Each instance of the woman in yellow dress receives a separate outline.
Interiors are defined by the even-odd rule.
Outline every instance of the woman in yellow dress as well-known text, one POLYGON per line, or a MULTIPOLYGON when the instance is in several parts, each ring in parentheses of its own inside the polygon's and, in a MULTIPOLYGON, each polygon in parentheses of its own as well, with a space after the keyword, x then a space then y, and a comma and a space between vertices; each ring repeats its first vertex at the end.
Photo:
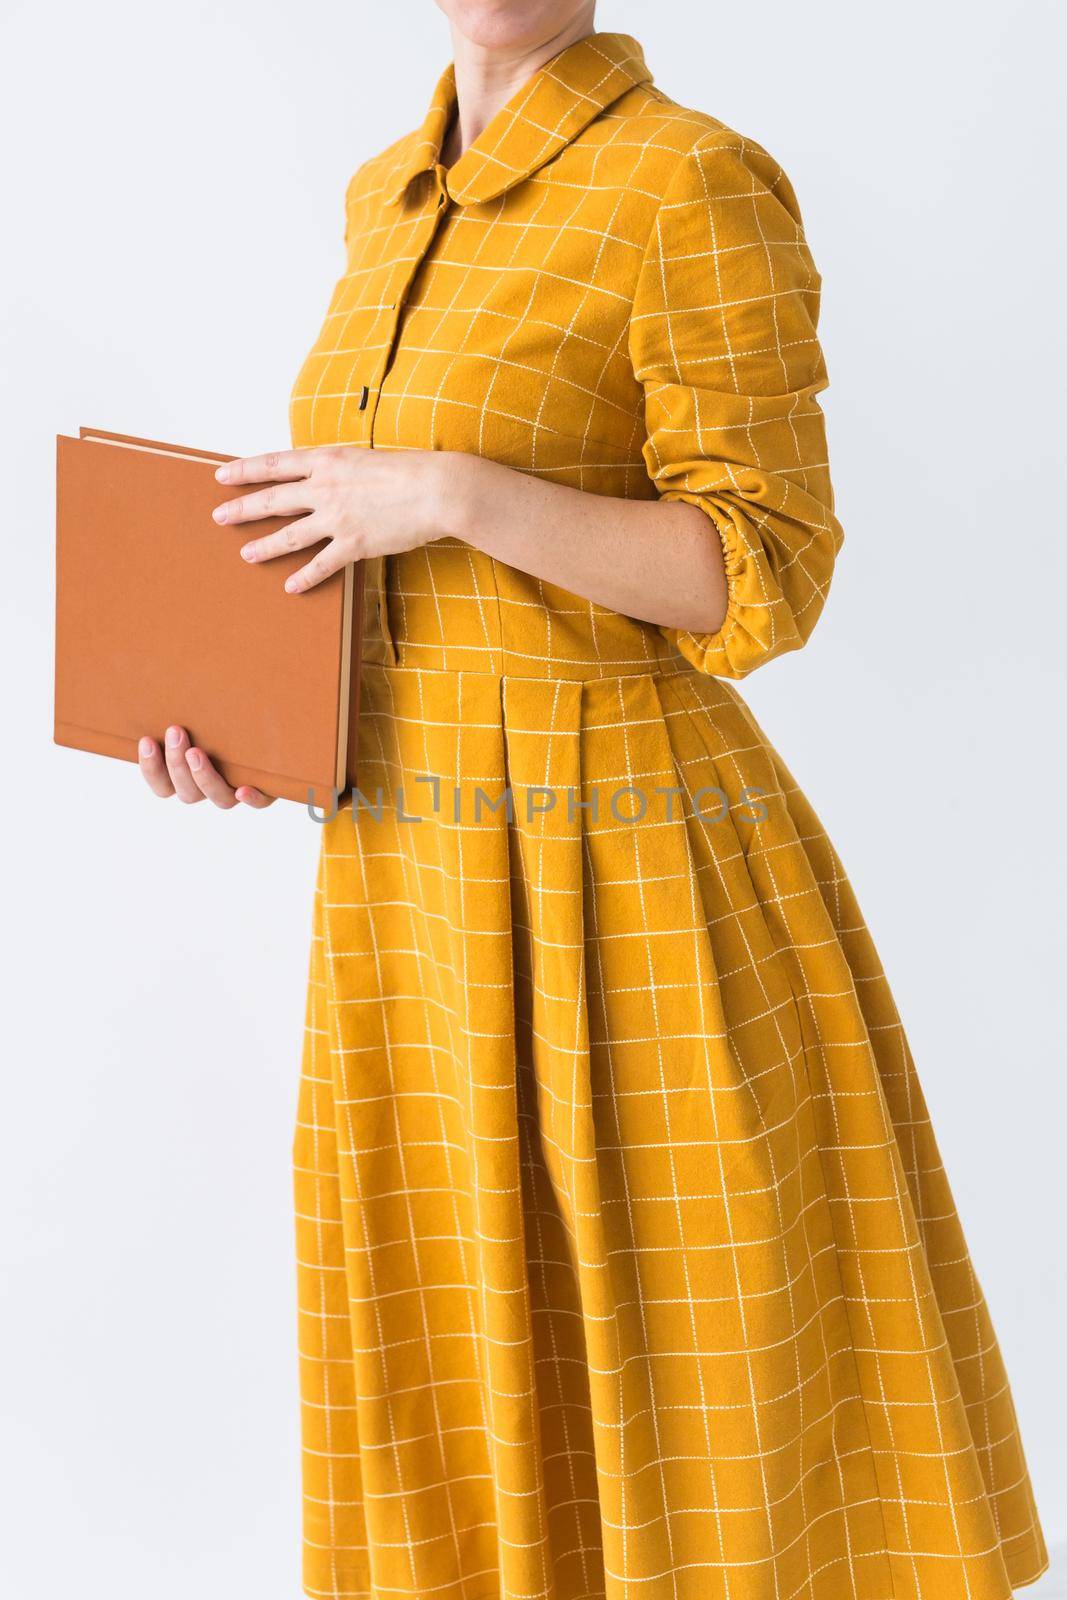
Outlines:
MULTIPOLYGON (((304 1586, 310 1596, 428 1600, 1004 1600, 1048 1564, 1006 1376, 895 1007, 845 874, 813 811, 730 681, 805 642, 822 610, 840 543, 818 394, 828 381, 816 330, 821 289, 790 180, 764 147, 659 89, 634 38, 595 30, 590 0, 443 0, 455 43, 421 125, 358 168, 345 196, 346 266, 291 396, 292 450, 234 464, 228 482, 272 484, 228 505, 229 521, 301 514, 281 535, 247 539, 247 560, 317 548, 292 586, 298 593, 355 559, 367 563, 357 783, 323 830, 294 1155, 304 1459, 304 1586)), ((178 728, 165 753, 146 741, 142 769, 157 792, 262 806, 268 797, 229 788, 178 728)))

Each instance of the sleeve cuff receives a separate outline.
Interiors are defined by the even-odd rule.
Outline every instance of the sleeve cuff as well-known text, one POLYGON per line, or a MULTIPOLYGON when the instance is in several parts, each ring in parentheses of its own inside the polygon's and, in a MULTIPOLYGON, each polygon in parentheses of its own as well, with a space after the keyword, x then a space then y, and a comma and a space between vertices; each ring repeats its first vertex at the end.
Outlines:
POLYGON ((754 534, 748 541, 733 515, 711 497, 673 488, 663 492, 660 498, 692 504, 704 511, 717 532, 723 552, 727 592, 727 611, 720 629, 711 635, 660 626, 660 631, 694 667, 705 674, 740 679, 771 656, 800 646, 804 642, 780 596, 767 592, 768 571, 753 545, 759 546, 754 534), (788 618, 789 628, 783 630, 783 610, 788 618))

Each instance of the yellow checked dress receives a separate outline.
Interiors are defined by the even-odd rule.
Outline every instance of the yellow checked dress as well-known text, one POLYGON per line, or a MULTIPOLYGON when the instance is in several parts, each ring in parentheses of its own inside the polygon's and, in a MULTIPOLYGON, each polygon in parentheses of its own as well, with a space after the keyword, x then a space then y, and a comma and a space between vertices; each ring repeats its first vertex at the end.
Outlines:
POLYGON ((892 998, 844 872, 813 811, 730 682, 807 639, 822 609, 839 543, 818 394, 828 381, 816 331, 820 286, 789 179, 764 148, 656 88, 635 39, 606 31, 569 46, 533 75, 450 169, 438 159, 455 92, 451 64, 441 75, 422 126, 358 169, 346 197, 347 265, 292 395, 293 444, 466 451, 599 495, 689 500, 725 546, 730 613, 715 638, 680 634, 613 613, 447 539, 370 566, 355 813, 347 800, 323 832, 294 1160, 299 1266, 306 1593, 388 1600, 1001 1600, 1047 1565, 1007 1378, 892 998))

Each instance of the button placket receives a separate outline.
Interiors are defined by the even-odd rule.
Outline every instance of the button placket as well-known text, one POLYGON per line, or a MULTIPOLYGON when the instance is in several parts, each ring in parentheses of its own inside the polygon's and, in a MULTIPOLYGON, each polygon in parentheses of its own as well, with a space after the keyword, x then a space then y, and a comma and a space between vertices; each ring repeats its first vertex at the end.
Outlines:
MULTIPOLYGON (((368 446, 373 447, 376 417, 383 384, 395 355, 401 321, 412 284, 434 241, 449 200, 445 168, 439 164, 432 167, 433 185, 422 213, 418 218, 410 252, 399 265, 404 276, 394 284, 394 296, 388 307, 390 319, 385 327, 380 356, 373 383, 362 385, 358 409, 363 413, 363 431, 368 446)), ((395 666, 400 660, 390 626, 387 588, 389 556, 374 559, 373 570, 368 575, 376 589, 375 624, 390 662, 395 666)))

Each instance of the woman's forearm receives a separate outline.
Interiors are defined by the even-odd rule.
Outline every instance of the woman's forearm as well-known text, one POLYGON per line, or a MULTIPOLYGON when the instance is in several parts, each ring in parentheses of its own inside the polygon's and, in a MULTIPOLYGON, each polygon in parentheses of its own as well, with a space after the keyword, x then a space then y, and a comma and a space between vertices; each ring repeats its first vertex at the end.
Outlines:
POLYGON ((481 457, 444 452, 439 464, 444 474, 447 532, 498 560, 609 609, 640 620, 703 634, 719 632, 727 610, 727 587, 722 549, 714 524, 707 514, 691 503, 609 497, 558 484, 481 457))
POLYGON ((215 475, 229 485, 250 485, 250 492, 216 506, 215 519, 233 526, 272 517, 295 518, 279 531, 251 539, 240 548, 243 558, 255 563, 325 542, 306 565, 286 578, 285 589, 296 594, 319 584, 349 562, 405 552, 450 535, 511 566, 615 612, 661 626, 702 634, 718 634, 727 610, 727 584, 721 542, 710 515, 690 502, 609 497, 551 482, 487 458, 461 452, 426 450, 378 450, 341 445, 280 452, 223 463, 215 475))

